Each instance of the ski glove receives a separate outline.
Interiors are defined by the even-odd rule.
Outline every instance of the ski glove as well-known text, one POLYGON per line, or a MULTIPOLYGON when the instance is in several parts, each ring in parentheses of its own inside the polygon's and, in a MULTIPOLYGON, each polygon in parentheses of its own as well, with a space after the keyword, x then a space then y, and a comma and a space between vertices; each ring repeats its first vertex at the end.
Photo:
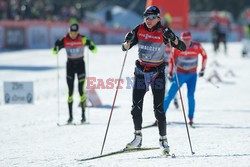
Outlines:
POLYGON ((60 40, 56 40, 55 44, 55 48, 60 46, 60 42, 61 44, 60 40))
POLYGON ((59 50, 60 42, 60 40, 56 40, 55 45, 51 52, 53 53, 51 54, 57 54, 59 50))
POLYGON ((135 34, 131 31, 132 32, 128 32, 125 37, 125 41, 128 42, 134 41, 133 40, 135 36, 135 34))
POLYGON ((163 34, 164 38, 170 39, 171 41, 175 41, 176 40, 176 36, 171 29, 167 28, 166 27, 163 31, 163 34))
POLYGON ((97 53, 97 48, 95 44, 93 43, 95 42, 93 42, 86 37, 83 37, 82 40, 82 44, 84 45, 88 45, 89 49, 89 51, 90 49, 92 53, 97 53))
POLYGON ((91 41, 90 42, 89 49, 90 49, 92 53, 97 53, 97 48, 95 44, 91 41))
POLYGON ((203 77, 204 75, 204 70, 201 70, 198 75, 200 76, 198 77, 203 77))
POLYGON ((54 48, 52 48, 51 51, 52 54, 55 55, 59 52, 54 48))

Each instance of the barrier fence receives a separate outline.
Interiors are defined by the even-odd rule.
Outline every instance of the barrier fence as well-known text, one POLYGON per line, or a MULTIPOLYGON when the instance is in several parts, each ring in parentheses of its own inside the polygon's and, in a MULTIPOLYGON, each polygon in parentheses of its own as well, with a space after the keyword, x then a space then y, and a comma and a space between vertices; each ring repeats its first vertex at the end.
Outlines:
MULTIPOLYGON (((57 22, 35 21, 0 21, 0 49, 22 49, 26 48, 31 49, 47 48, 51 48, 56 40, 63 37, 68 31, 69 24, 65 22, 57 22)), ((80 32, 88 37, 92 40, 97 44, 120 44, 123 42, 125 34, 130 30, 119 29, 115 29, 107 28, 101 25, 80 24, 80 32)), ((197 40, 201 42, 207 42, 211 41, 211 33, 208 27, 202 28, 190 28, 189 30, 192 32, 194 40, 197 40)), ((229 35, 229 41, 240 41, 242 34, 241 28, 235 26, 229 35)), ((182 30, 175 30, 178 36, 182 30)))

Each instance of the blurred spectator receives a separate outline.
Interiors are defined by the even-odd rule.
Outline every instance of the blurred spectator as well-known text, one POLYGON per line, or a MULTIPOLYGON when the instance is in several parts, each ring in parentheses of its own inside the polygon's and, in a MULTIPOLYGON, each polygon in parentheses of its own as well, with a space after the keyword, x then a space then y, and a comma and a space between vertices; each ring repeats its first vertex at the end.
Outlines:
POLYGON ((243 26, 244 34, 242 42, 243 44, 242 56, 244 57, 249 54, 250 50, 250 9, 247 9, 244 13, 244 21, 243 26))
POLYGON ((8 8, 7 0, 4 0, 0 1, 0 19, 2 20, 7 19, 8 15, 7 17, 7 6, 8 8))
POLYGON ((172 19, 171 14, 167 12, 165 13, 163 18, 164 18, 162 22, 163 25, 169 27, 171 27, 172 19))
POLYGON ((231 29, 231 25, 229 15, 228 17, 227 12, 223 11, 221 12, 213 11, 211 14, 211 30, 213 43, 214 47, 214 51, 217 52, 219 48, 220 43, 222 42, 224 45, 224 49, 225 55, 227 52, 227 36, 231 29))
POLYGON ((73 18, 77 19, 78 20, 83 17, 84 14, 81 3, 73 3, 55 0, 1 0, 0 3, 0 19, 3 20, 39 20, 60 21, 68 21, 73 18), (68 5, 71 4, 71 6, 68 5))
POLYGON ((111 10, 107 10, 105 13, 105 20, 108 22, 113 20, 113 18, 111 10))
POLYGON ((244 16, 246 24, 250 25, 250 8, 248 9, 244 12, 244 16))

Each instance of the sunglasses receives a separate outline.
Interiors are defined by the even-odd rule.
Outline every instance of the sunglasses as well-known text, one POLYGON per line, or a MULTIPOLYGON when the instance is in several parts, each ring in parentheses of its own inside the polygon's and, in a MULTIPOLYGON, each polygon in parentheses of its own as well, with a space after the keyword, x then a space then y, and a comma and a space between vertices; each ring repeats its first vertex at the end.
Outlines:
POLYGON ((158 18, 158 16, 154 15, 147 15, 149 16, 144 16, 144 17, 146 20, 149 19, 153 20, 154 19, 158 18))
POLYGON ((152 11, 156 10, 156 7, 154 6, 152 6, 148 8, 148 10, 152 10, 152 11))
POLYGON ((79 33, 76 31, 70 31, 69 33, 73 35, 77 35, 79 33))

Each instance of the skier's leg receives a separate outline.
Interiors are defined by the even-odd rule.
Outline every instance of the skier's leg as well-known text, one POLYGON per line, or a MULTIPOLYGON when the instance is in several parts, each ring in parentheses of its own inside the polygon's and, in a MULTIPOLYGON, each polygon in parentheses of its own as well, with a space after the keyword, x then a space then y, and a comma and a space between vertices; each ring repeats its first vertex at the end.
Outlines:
POLYGON ((220 35, 218 33, 216 36, 215 46, 215 50, 214 48, 215 52, 217 52, 219 48, 220 39, 220 35))
POLYGON ((142 135, 141 131, 142 127, 142 116, 143 102, 144 96, 146 92, 146 88, 144 79, 143 75, 140 75, 135 77, 134 85, 133 90, 133 95, 132 99, 133 103, 131 113, 133 120, 135 132, 134 133, 135 136, 133 140, 129 143, 126 146, 127 149, 131 149, 141 147, 142 141, 142 135))
POLYGON ((196 73, 194 74, 187 74, 189 75, 189 79, 186 81, 187 85, 187 90, 188 104, 189 108, 188 117, 191 123, 193 120, 195 109, 195 99, 194 95, 196 87, 197 78, 197 74, 196 73))
MULTIPOLYGON (((164 112, 166 113, 168 109, 170 103, 175 96, 178 90, 178 86, 176 78, 176 75, 174 75, 174 78, 170 85, 170 88, 166 96, 165 95, 164 104, 164 112)), ((177 76, 178 74, 178 78, 180 86, 183 84, 185 78, 183 76, 185 75, 183 74, 178 73, 177 76)))
POLYGON ((227 43, 226 34, 224 34, 223 42, 224 44, 224 51, 226 55, 227 53, 227 43))
POLYGON ((82 123, 86 121, 85 113, 86 103, 87 97, 85 92, 84 89, 85 78, 81 79, 79 79, 78 82, 78 88, 80 96, 80 101, 82 112, 82 117, 81 121, 82 123))
POLYGON ((160 73, 153 83, 152 84, 152 88, 154 104, 154 113, 156 118, 158 122, 158 124, 159 132, 160 136, 166 136, 166 117, 164 112, 163 111, 163 104, 165 92, 165 78, 164 73, 160 73))
POLYGON ((74 82, 74 72, 70 63, 68 62, 67 61, 66 69, 67 77, 68 93, 68 103, 69 115, 69 119, 68 121, 69 123, 72 122, 73 118, 73 113, 71 112, 73 112, 72 108, 73 104, 73 98, 74 82))
POLYGON ((144 78, 141 74, 140 76, 135 77, 133 92, 132 103, 133 103, 131 112, 134 124, 135 131, 136 130, 141 130, 142 128, 142 114, 143 104, 144 96, 146 92, 146 88, 144 78))
POLYGON ((165 154, 169 154, 170 150, 168 145, 166 127, 166 115, 163 110, 163 104, 165 92, 165 76, 164 72, 161 72, 152 84, 152 89, 154 100, 154 110, 155 116, 158 121, 158 126, 160 138, 159 137, 159 142, 160 146, 163 150, 164 155, 165 154))
POLYGON ((214 34, 214 36, 212 40, 213 48, 214 52, 216 52, 216 46, 217 40, 216 42, 217 38, 214 34))
POLYGON ((175 96, 177 91, 178 91, 178 86, 176 82, 172 82, 169 90, 166 96, 165 95, 164 104, 164 112, 166 113, 169 107, 169 105, 172 100, 175 96))
POLYGON ((82 123, 86 121, 85 115, 86 99, 86 94, 84 86, 85 80, 85 64, 86 63, 82 62, 80 63, 79 63, 77 68, 78 82, 78 89, 80 96, 80 102, 82 110, 82 117, 81 121, 82 123))

